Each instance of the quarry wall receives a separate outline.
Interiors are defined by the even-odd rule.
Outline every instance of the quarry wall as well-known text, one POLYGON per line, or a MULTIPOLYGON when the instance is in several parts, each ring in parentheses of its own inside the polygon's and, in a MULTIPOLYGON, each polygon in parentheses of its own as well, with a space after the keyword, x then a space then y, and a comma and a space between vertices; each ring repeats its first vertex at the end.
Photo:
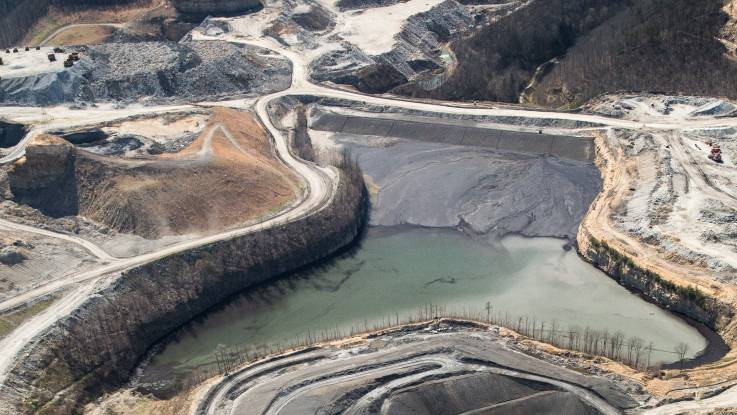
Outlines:
POLYGON ((72 413, 86 400, 114 388, 128 379, 131 372, 148 349, 181 325, 240 291, 324 258, 350 243, 360 232, 366 217, 367 199, 362 177, 358 169, 341 171, 341 178, 336 194, 330 204, 318 212, 299 220, 229 240, 214 243, 177 254, 125 271, 91 297, 71 315, 60 320, 43 334, 43 341, 34 342, 23 352, 28 355, 11 373, 0 395, 0 413, 72 413))
POLYGON ((0 148, 8 148, 13 147, 18 144, 27 133, 27 127, 21 124, 12 123, 0 121, 0 148))
POLYGON ((686 316, 715 330, 719 330, 729 324, 733 317, 733 312, 728 305, 701 292, 698 289, 678 286, 667 281, 655 273, 640 267, 629 258, 619 253, 604 242, 591 238, 580 253, 595 266, 603 271, 622 285, 643 294, 652 301, 669 310, 686 316))

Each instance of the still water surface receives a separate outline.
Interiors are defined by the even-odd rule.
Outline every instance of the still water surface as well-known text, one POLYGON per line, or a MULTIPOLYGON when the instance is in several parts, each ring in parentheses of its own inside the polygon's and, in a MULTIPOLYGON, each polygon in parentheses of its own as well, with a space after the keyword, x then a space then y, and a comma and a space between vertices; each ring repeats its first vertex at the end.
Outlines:
MULTIPOLYGON (((696 330, 678 318, 632 294, 589 264, 581 260, 573 250, 565 251, 561 239, 508 237, 495 246, 473 240, 455 231, 409 228, 371 228, 361 246, 353 253, 303 275, 288 278, 253 290, 182 329, 173 341, 153 358, 147 370, 168 368, 182 373, 212 360, 211 354, 219 344, 234 345, 288 344, 297 337, 304 337, 308 329, 313 333, 338 327, 347 332, 350 328, 391 318, 413 315, 428 303, 443 305, 450 309, 475 309, 481 312, 489 301, 495 309, 511 315, 525 315, 549 322, 555 320, 563 328, 573 325, 624 332, 628 336, 639 336, 663 350, 671 350, 680 342, 687 342, 691 356, 706 347, 706 341, 696 330)), ((653 353, 653 360, 676 361, 675 354, 653 353)))

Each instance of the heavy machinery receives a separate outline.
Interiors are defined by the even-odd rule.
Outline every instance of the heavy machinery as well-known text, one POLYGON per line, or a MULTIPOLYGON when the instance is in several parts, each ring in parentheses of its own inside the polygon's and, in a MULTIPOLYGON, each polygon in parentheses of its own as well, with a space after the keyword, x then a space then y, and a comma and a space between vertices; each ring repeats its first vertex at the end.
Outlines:
POLYGON ((46 56, 48 56, 48 60, 51 62, 55 62, 56 61, 56 57, 54 53, 50 53, 46 56))
POLYGON ((719 145, 717 144, 713 144, 711 150, 710 155, 709 153, 708 158, 717 163, 723 163, 721 149, 719 145))

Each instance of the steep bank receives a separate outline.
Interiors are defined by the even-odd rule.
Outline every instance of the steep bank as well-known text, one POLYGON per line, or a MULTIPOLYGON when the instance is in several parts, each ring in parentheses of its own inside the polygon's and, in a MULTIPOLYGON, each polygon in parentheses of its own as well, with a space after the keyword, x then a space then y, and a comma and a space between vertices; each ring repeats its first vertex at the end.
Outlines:
MULTIPOLYGON (((734 361, 735 327, 734 302, 731 287, 712 279, 710 283, 705 283, 710 274, 702 269, 699 274, 696 265, 681 261, 676 257, 659 251, 658 247, 618 230, 612 221, 615 212, 624 209, 623 195, 634 187, 626 176, 634 170, 632 160, 626 160, 617 148, 613 146, 607 134, 603 133, 596 136, 597 154, 597 164, 602 174, 603 190, 592 204, 579 229, 577 240, 580 255, 627 288, 640 293, 655 304, 688 317, 716 331, 729 349, 724 357, 724 345, 717 345, 721 350, 719 361, 711 365, 708 358, 706 364, 689 371, 686 375, 690 385, 705 385, 716 384, 735 378, 732 366, 734 361), (694 279, 694 273, 700 275, 702 279, 694 279)), ((680 377, 684 374, 674 374, 669 376, 644 379, 647 389, 653 388, 660 394, 667 391, 683 388, 683 383, 668 380, 673 376, 680 377)))
POLYGON ((257 233, 205 246, 126 271, 103 288, 72 315, 59 321, 25 351, 28 357, 11 372, 2 392, 6 408, 4 413, 29 413, 37 410, 41 413, 67 413, 91 396, 113 388, 126 380, 142 354, 174 329, 237 292, 328 255, 351 241, 361 228, 366 208, 363 183, 359 173, 343 172, 334 198, 328 206, 305 218, 257 233), (157 298, 150 293, 162 293, 157 298))

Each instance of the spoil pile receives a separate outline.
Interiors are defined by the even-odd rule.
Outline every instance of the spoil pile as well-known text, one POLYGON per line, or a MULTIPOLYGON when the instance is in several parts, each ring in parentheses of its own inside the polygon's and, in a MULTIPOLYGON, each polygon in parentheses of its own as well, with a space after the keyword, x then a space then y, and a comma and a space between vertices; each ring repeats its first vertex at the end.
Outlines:
POLYGON ((216 98, 225 95, 238 95, 246 93, 264 93, 289 86, 291 69, 287 61, 259 56, 258 49, 219 41, 205 42, 190 41, 185 43, 163 42, 145 42, 133 44, 124 43, 99 45, 91 48, 88 53, 94 64, 83 93, 89 101, 107 101, 111 100, 132 101, 145 97, 153 100, 170 99, 179 100, 216 98))
POLYGON ((261 49, 216 41, 207 42, 187 41, 182 43, 171 42, 110 43, 92 46, 79 52, 80 60, 67 68, 59 67, 52 70, 18 76, 0 81, 0 102, 4 104, 27 105, 50 105, 72 102, 82 103, 119 101, 128 102, 180 102, 267 93, 287 88, 291 79, 291 67, 287 60, 262 56, 261 49))

